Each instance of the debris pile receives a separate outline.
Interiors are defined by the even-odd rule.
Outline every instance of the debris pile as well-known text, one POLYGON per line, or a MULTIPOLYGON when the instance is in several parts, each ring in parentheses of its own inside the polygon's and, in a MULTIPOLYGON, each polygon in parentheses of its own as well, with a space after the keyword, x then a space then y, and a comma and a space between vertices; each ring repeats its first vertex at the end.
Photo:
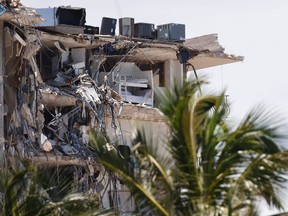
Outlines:
MULTIPOLYGON (((0 17, 3 30, 2 34, 4 41, 5 48, 2 54, 5 66, 4 83, 4 125, 5 147, 8 156, 17 157, 23 160, 28 160, 38 164, 80 165, 84 167, 87 163, 96 165, 96 155, 88 145, 89 133, 91 129, 106 133, 106 126, 105 115, 109 114, 114 119, 114 108, 120 104, 113 96, 118 96, 109 86, 107 82, 100 86, 92 77, 95 77, 102 63, 91 55, 90 59, 86 59, 86 49, 65 47, 61 42, 51 40, 52 45, 43 45, 41 38, 41 32, 32 27, 41 19, 33 11, 25 7, 18 1, 2 1, 1 8, 4 12, 0 17), (85 64, 90 61, 89 67, 85 64)), ((119 131, 113 119, 111 126, 119 131)))
MULTIPOLYGON (((5 140, 5 149, 7 158, 13 160, 14 157, 41 165, 56 166, 75 166, 74 175, 76 184, 80 185, 86 191, 92 188, 106 200, 105 208, 114 205, 116 198, 112 202, 108 194, 108 184, 117 196, 121 187, 127 201, 131 193, 120 184, 116 177, 107 172, 97 162, 97 157, 88 144, 90 130, 101 132, 105 137, 109 137, 110 143, 107 142, 107 151, 115 145, 129 145, 134 124, 144 121, 146 126, 155 128, 160 133, 167 134, 165 120, 162 114, 155 107, 158 101, 154 97, 154 91, 163 87, 171 87, 174 80, 182 84, 184 71, 179 59, 179 53, 184 50, 185 63, 196 69, 244 60, 240 57, 227 55, 217 41, 217 35, 210 35, 183 42, 162 42, 149 39, 95 34, 96 29, 81 32, 84 24, 84 10, 73 11, 79 13, 80 27, 59 25, 57 28, 38 26, 44 19, 32 10, 22 5, 19 0, 13 1, 0 1, 0 36, 1 40, 0 59, 1 63, 0 76, 4 81, 0 83, 0 98, 4 99, 4 106, 0 103, 0 115, 4 117, 4 123, 0 122, 3 130, 3 135, 0 140, 5 140)), ((64 6, 61 12, 70 13, 72 9, 66 10, 64 6)), ((65 24, 71 20, 64 19, 65 24)))

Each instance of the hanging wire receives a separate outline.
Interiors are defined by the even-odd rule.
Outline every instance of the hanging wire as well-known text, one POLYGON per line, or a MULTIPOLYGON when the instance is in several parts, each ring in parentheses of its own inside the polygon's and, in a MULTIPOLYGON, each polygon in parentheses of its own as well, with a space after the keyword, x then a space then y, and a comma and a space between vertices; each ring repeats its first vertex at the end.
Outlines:
POLYGON ((202 94, 201 85, 200 84, 196 70, 194 66, 190 63, 185 63, 188 65, 192 67, 196 80, 199 90, 201 96, 202 94))
POLYGON ((136 44, 122 57, 113 67, 107 75, 107 77, 110 76, 110 75, 117 66, 125 59, 128 55, 129 54, 138 46, 141 44, 136 43, 138 44, 136 44))
POLYGON ((138 49, 140 53, 143 54, 143 55, 147 61, 148 60, 153 66, 155 64, 151 59, 147 57, 147 56, 141 49, 137 48, 137 51, 138 49))

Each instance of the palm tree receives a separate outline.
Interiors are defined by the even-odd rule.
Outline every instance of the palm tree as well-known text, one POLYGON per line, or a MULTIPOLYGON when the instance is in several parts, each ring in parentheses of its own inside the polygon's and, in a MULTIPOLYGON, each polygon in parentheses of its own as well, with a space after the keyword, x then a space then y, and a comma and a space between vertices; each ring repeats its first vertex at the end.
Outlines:
POLYGON ((90 215, 96 215, 109 216, 116 215, 115 211, 109 211, 101 209, 99 199, 97 194, 84 194, 73 190, 73 179, 69 175, 70 172, 67 167, 57 167, 59 172, 52 168, 45 168, 41 170, 34 167, 27 167, 29 168, 13 169, 0 169, 0 215, 22 216, 35 215, 42 216, 47 215, 64 216, 83 215, 81 216, 90 215))
POLYGON ((256 207, 261 197, 270 205, 279 209, 283 207, 278 193, 287 181, 286 175, 288 167, 288 153, 278 144, 285 140, 282 129, 281 119, 277 116, 258 107, 252 110, 247 115, 238 125, 230 125, 227 120, 226 115, 227 106, 224 105, 224 93, 219 96, 203 96, 199 94, 197 82, 185 83, 182 88, 175 87, 160 94, 161 101, 160 110, 166 115, 169 132, 167 142, 163 143, 163 138, 159 137, 149 129, 140 128, 133 140, 132 156, 126 159, 122 157, 116 146, 115 151, 108 151, 106 147, 110 140, 99 133, 91 134, 91 142, 97 153, 100 161, 105 167, 114 172, 125 182, 132 192, 140 213, 148 215, 257 215, 256 207))

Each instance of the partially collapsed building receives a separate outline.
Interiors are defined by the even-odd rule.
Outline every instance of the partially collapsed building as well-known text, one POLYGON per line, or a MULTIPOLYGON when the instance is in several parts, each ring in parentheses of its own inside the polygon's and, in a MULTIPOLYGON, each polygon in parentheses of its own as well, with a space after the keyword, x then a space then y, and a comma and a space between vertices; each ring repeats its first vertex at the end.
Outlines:
MULTIPOLYGON (((96 155, 88 144, 90 128, 109 135, 111 142, 125 147, 130 145, 131 133, 136 125, 142 123, 151 127, 158 127, 165 124, 165 120, 157 108, 157 99, 154 92, 165 87, 169 88, 174 83, 181 85, 187 70, 194 70, 241 61, 244 57, 225 54, 222 46, 218 44, 217 35, 213 34, 185 40, 160 40, 156 38, 133 37, 132 33, 128 35, 104 35, 99 33, 95 27, 85 27, 85 9, 67 7, 51 8, 52 17, 64 17, 71 13, 76 17, 74 21, 62 19, 58 24, 54 22, 44 25, 45 19, 34 10, 27 8, 16 1, 3 1, 0 5, 0 35, 1 39, 0 52, 1 57, 0 82, 0 122, 1 150, 9 160, 15 157, 38 165, 63 166, 72 166, 81 167, 82 171, 75 174, 77 179, 86 178, 89 189, 89 182, 97 182, 98 177, 105 174, 96 160, 96 155)), ((104 207, 108 208, 112 205, 121 205, 110 198, 111 194, 105 198, 104 207)), ((133 211, 133 206, 123 203, 121 204, 125 211, 133 211)), ((124 189, 119 192, 122 197, 130 197, 124 189)), ((104 188, 98 185, 97 193, 101 193, 104 188)))

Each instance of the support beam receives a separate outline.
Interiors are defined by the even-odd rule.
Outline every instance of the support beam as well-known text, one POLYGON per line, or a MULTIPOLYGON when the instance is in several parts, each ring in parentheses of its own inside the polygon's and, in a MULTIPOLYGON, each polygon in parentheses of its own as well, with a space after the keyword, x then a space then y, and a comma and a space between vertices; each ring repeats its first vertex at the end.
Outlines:
POLYGON ((41 92, 41 103, 42 103, 47 107, 60 107, 73 106, 77 105, 77 98, 75 97, 70 96, 58 95, 46 93, 41 92))
POLYGON ((174 86, 175 85, 180 86, 182 85, 184 80, 183 79, 183 65, 180 64, 179 60, 167 60, 169 61, 165 61, 165 87, 170 88, 174 86))

